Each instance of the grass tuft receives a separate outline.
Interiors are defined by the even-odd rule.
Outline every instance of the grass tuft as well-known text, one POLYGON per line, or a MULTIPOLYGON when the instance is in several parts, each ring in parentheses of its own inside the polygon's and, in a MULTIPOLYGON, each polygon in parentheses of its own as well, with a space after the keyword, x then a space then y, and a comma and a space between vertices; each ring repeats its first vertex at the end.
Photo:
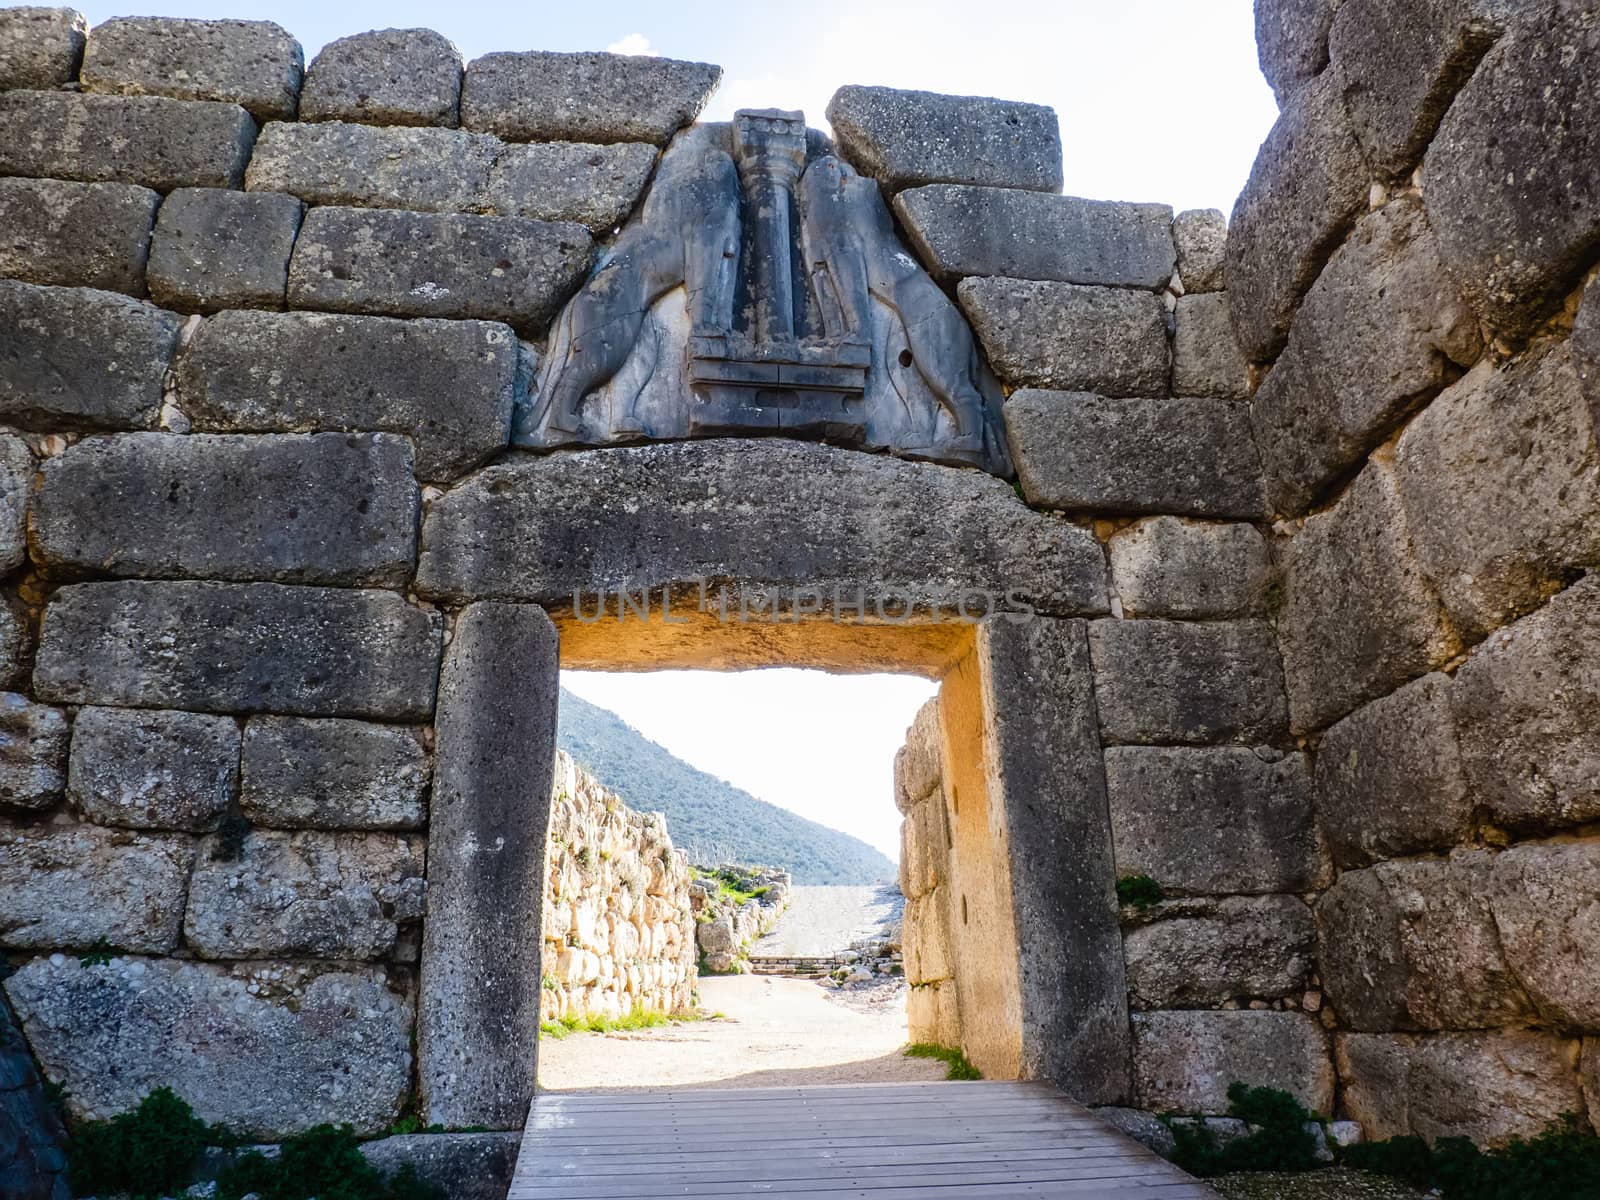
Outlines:
POLYGON ((947 1080, 977 1080, 983 1077, 959 1048, 947 1047, 932 1043, 916 1043, 907 1047, 904 1052, 907 1057, 937 1060, 945 1063, 948 1067, 947 1080))

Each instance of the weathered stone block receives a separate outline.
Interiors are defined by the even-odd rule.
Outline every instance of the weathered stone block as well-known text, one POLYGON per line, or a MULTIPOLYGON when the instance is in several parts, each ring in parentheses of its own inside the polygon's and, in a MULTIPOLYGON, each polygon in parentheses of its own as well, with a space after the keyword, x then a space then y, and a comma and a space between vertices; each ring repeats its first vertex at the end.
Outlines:
POLYGON ((1259 619, 1201 624, 1147 620, 1101 620, 1090 625, 1090 641, 1096 679, 1096 697, 1102 731, 1109 743, 1204 744, 1227 741, 1270 742, 1280 740, 1286 732, 1287 714, 1277 645, 1271 626, 1259 619))
POLYGON ((0 806, 30 810, 47 809, 60 799, 64 788, 70 725, 67 715, 62 710, 32 703, 24 696, 13 692, 0 692, 0 806))
POLYGON ((148 278, 152 297, 163 306, 189 312, 213 312, 226 308, 282 308, 289 261, 304 209, 294 196, 266 193, 247 195, 223 189, 183 189, 173 191, 162 205, 150 251, 148 278))
POLYGON ((478 213, 581 223, 596 233, 611 231, 630 212, 655 166, 656 147, 638 142, 604 145, 565 142, 510 146, 491 135, 436 128, 383 128, 329 121, 322 124, 272 123, 263 131, 246 176, 249 189, 291 193, 310 203, 438 212, 478 213))
MULTIPOLYGON (((0 945, 13 949, 84 950, 94 947, 139 953, 166 954, 177 947, 188 875, 195 856, 193 840, 182 835, 153 836, 86 825, 0 828, 0 945)), ((80 1026, 73 1035, 87 1032, 80 1026)))
POLYGON ((1254 10, 1258 58, 1262 73, 1274 91, 1281 108, 1303 83, 1317 76, 1328 63, 1328 42, 1330 26, 1341 0, 1256 0, 1254 10))
POLYGON ((1235 1080, 1287 1090, 1314 1113, 1329 1114, 1333 1103, 1334 1075, 1323 1029, 1315 1019, 1299 1013, 1242 1010, 1221 1012, 1189 1011, 1137 1013, 1133 1017, 1136 1101, 1141 1107, 1164 1112, 1218 1114, 1228 1111, 1227 1088, 1235 1080))
POLYGON ((1225 271, 1235 329, 1243 353, 1254 362, 1272 359, 1283 346, 1299 302, 1368 199, 1368 176, 1334 77, 1326 73, 1297 91, 1286 105, 1255 160, 1251 175, 1235 206, 1228 234, 1225 271))
POLYGON ((1175 245, 1177 270, 1184 292, 1189 294, 1217 292, 1224 289, 1224 270, 1227 233, 1227 216, 1219 210, 1187 210, 1178 214, 1174 220, 1172 232, 1175 245))
POLYGON ((86 819, 102 825, 130 828, 203 832, 212 830, 238 793, 240 734, 233 719, 176 711, 87 707, 81 709, 74 723, 67 795, 86 819))
POLYGON ((1354 131, 1375 174, 1395 181, 1409 174, 1422 155, 1456 93, 1503 30, 1508 8, 1506 0, 1343 0, 1328 33, 1330 57, 1345 98, 1354 131))
POLYGON ((1466 1137, 1481 1144, 1499 1144, 1513 1137, 1532 1138, 1561 1119, 1562 1114, 1580 1111, 1582 1096, 1577 1077, 1579 1042, 1544 1033, 1515 1030, 1494 1032, 1450 1034, 1421 1038, 1401 1035, 1341 1034, 1337 1051, 1345 1105, 1370 1141, 1411 1133, 1432 1140, 1442 1137, 1466 1137))
POLYGON ((1568 844, 1523 844, 1496 856, 1488 895, 1506 962, 1527 990, 1540 1017, 1560 1028, 1600 1030, 1600 967, 1592 952, 1600 933, 1594 897, 1600 894, 1600 843, 1592 840, 1568 844))
POLYGON ((36 465, 32 451, 22 438, 9 434, 0 434, 0 574, 10 573, 26 560, 26 519, 36 465))
POLYGON ((1235 338, 1226 292, 1181 296, 1177 301, 1175 319, 1172 390, 1178 395, 1238 400, 1248 399, 1250 395, 1249 368, 1235 338))
POLYGON ((1402 199, 1362 219, 1307 294, 1284 352, 1258 391, 1252 408, 1257 437, 1267 462, 1270 494, 1281 513, 1301 513, 1333 482, 1383 440, 1400 420, 1458 378, 1482 351, 1478 323, 1438 259, 1437 248, 1418 203, 1402 199))
POLYGON ((1323 736, 1316 759, 1315 775, 1319 821, 1337 863, 1344 867, 1362 866, 1374 861, 1448 848, 1467 840, 1472 830, 1473 801, 1466 787, 1450 705, 1450 680, 1442 674, 1428 674, 1359 709, 1330 727, 1323 736))
POLYGON ((45 613, 34 678, 38 696, 70 703, 182 708, 205 712, 277 712, 305 715, 338 715, 400 721, 427 719, 431 714, 441 635, 438 619, 389 592, 258 584, 120 581, 70 586, 57 591, 45 613))
POLYGON ((95 290, 42 287, 0 280, 0 417, 26 427, 149 428, 155 426, 162 400, 164 378, 178 339, 179 320, 175 315, 117 294, 95 290))
POLYGON ((1259 615, 1264 601, 1269 571, 1267 544, 1260 532, 1251 525, 1200 523, 1169 515, 1143 519, 1113 534, 1108 544, 1113 588, 1126 617, 1201 620, 1259 615))
POLYGON ((1454 625, 1471 642, 1533 609, 1586 568, 1600 565, 1600 455, 1594 416, 1581 392, 1566 344, 1557 344, 1500 372, 1486 364, 1439 397, 1402 435, 1395 458, 1395 476, 1422 570, 1437 591, 1454 625))
POLYGON ((1302 755, 1278 755, 1237 747, 1198 750, 1158 747, 1107 747, 1106 772, 1118 876, 1148 874, 1172 894, 1305 892, 1320 887, 1328 871, 1313 819, 1309 780, 1302 755))
POLYGON ((492 133, 512 141, 647 142, 663 146, 675 131, 693 122, 722 77, 721 67, 652 56, 629 56, 605 53, 490 53, 467 65, 460 103, 461 125, 466 129, 492 133))
POLYGON ((1418 564, 1390 466, 1374 458, 1331 510, 1311 517, 1290 544, 1285 559, 1285 603, 1279 627, 1293 729, 1299 733, 1324 727, 1361 704, 1448 662, 1461 648, 1418 564))
POLYGON ((1028 503, 1041 507, 1109 513, 1177 512, 1197 516, 1258 518, 1264 515, 1260 462, 1250 431, 1247 405, 1188 399, 1112 399, 1087 393, 1022 389, 1012 394, 1003 407, 1009 444, 1028 503))
POLYGON ((403 438, 391 434, 239 435, 136 434, 83 440, 43 464, 32 516, 35 551, 41 565, 70 571, 137 577, 264 579, 282 582, 399 585, 411 575, 421 497, 412 474, 412 446, 403 438))
POLYGON ((283 832, 255 830, 244 838, 238 857, 225 858, 216 844, 200 855, 190 886, 184 929, 187 944, 202 958, 254 959, 278 957, 366 960, 392 956, 401 925, 418 922, 425 911, 422 841, 378 833, 283 832))
POLYGON ((1557 0, 1536 20, 1521 21, 1491 49, 1450 106, 1423 161, 1423 189, 1429 221, 1439 241, 1441 256, 1480 315, 1501 335, 1517 339, 1531 331, 1579 281, 1600 247, 1600 178, 1588 167, 1600 133, 1600 13, 1583 0, 1557 0))
POLYGON ((1084 284, 1162 289, 1170 280, 1177 260, 1171 232, 1172 209, 1164 205, 1099 201, 1003 187, 979 187, 939 184, 905 190, 894 198, 894 209, 915 250, 936 278, 949 285, 966 276, 994 276, 1084 284))
POLYGON ((134 185, 4 178, 0 180, 0 227, 8 231, 0 245, 0 275, 32 283, 99 288, 141 296, 145 293, 145 264, 160 194, 134 185))
POLYGON ((1130 931, 1124 936, 1129 990, 1136 1006, 1148 1009, 1217 1005, 1231 999, 1280 997, 1303 990, 1313 962, 1315 927, 1310 908, 1294 896, 1268 896, 1259 898, 1230 897, 1192 913, 1181 911, 1130 931))
POLYGON ((1458 671, 1450 696, 1460 737, 1463 767, 1473 802, 1487 809, 1493 823, 1521 830, 1552 830, 1600 819, 1600 750, 1593 737, 1600 715, 1600 580, 1592 575, 1551 600, 1543 610, 1490 637, 1458 671))
POLYGON ((269 21, 195 20, 152 17, 118 17, 94 26, 84 56, 80 77, 85 91, 129 95, 153 95, 185 100, 233 102, 243 107, 258 121, 294 117, 303 73, 303 55, 299 43, 283 28, 269 21))
POLYGON ((458 476, 508 444, 519 346, 505 325, 472 321, 402 320, 309 313, 280 314, 228 312, 204 321, 174 365, 179 402, 198 430, 247 431, 377 430, 410 436, 416 444, 416 472, 421 479, 439 482, 458 476))
POLYGON ((577 287, 589 265, 593 242, 583 226, 515 218, 318 207, 306 216, 290 263, 288 297, 291 306, 380 315, 501 319, 530 336, 545 327, 562 301, 577 287))
POLYGON ((954 183, 1057 192, 1062 188, 1062 151, 1056 112, 1045 106, 1004 100, 850 85, 837 90, 825 110, 840 153, 859 171, 877 180, 890 193, 925 184, 954 183))
POLYGON ((398 1118, 410 1087, 412 1010, 408 999, 390 989, 381 970, 317 970, 291 964, 254 964, 230 967, 190 962, 133 959, 86 967, 72 959, 40 958, 10 977, 4 986, 47 1076, 63 1082, 73 1116, 99 1120, 133 1108, 154 1088, 167 1085, 189 1102, 203 1120, 222 1123, 248 1137, 277 1141, 321 1123, 350 1123, 358 1134, 376 1134, 398 1118))
POLYGON ((0 688, 14 689, 26 686, 34 649, 34 627, 27 609, 17 597, 0 594, 0 688))
POLYGON ((428 756, 413 731, 339 719, 304 719, 268 716, 253 718, 246 727, 241 766, 241 812, 256 825, 281 828, 416 830, 425 824, 430 765, 428 756))
POLYGON ((905 813, 939 787, 943 771, 943 734, 939 702, 935 697, 923 705, 907 732, 906 743, 897 751, 894 763, 894 774, 897 806, 905 813))
POLYGON ((427 29, 384 29, 341 38, 325 45, 308 68, 299 100, 299 118, 303 121, 350 121, 382 126, 456 126, 464 65, 460 51, 445 36, 427 29))
POLYGON ((578 452, 491 466, 431 505, 425 521, 418 586, 427 594, 461 600, 494 595, 570 607, 575 596, 719 580, 751 590, 796 586, 815 590, 823 603, 867 605, 893 596, 892 614, 904 611, 907 595, 928 606, 953 606, 984 593, 1013 592, 1042 611, 1066 615, 1106 611, 1103 555, 1087 531, 1025 508, 1007 485, 991 476, 810 444, 772 439, 746 442, 715 440, 578 452), (937 523, 907 525, 897 513, 941 514, 937 523), (758 509, 764 520, 752 525, 747 514, 758 509))
POLYGON ((24 6, 0 9, 0 91, 15 89, 51 89, 76 81, 89 25, 82 14, 70 8, 24 6))
POLYGON ((237 105, 171 99, 155 96, 104 96, 62 92, 17 91, 0 94, 0 174, 55 178, 91 182, 116 181, 143 185, 164 192, 179 187, 240 187, 256 130, 250 115, 237 105))
POLYGON ((558 633, 542 610, 532 606, 480 602, 459 615, 440 683, 435 790, 430 813, 429 906, 424 931, 422 974, 427 981, 418 1022, 419 1074, 424 1120, 450 1125, 479 1124, 494 1128, 521 1128, 535 1083, 541 1010, 541 946, 525 935, 541 921, 554 758, 558 684, 558 633), (485 912, 500 914, 494 923, 483 922, 485 912))
POLYGON ((1600 281, 1592 281, 1585 291, 1575 320, 1570 343, 1572 359, 1580 384, 1593 412, 1600 412, 1600 281))
POLYGON ((917 1041, 930 1041, 939 1045, 958 1045, 961 1041, 960 1014, 956 988, 953 981, 945 981, 910 990, 907 994, 907 1014, 910 1036, 917 1041))
POLYGON ((967 278, 958 285, 958 297, 997 374, 1011 385, 1091 392, 1120 397, 1152 397, 1166 395, 1169 375, 1169 352, 1164 311, 1157 295, 1140 291, 998 278, 967 278))
POLYGON ((1494 856, 1479 851, 1457 853, 1448 860, 1380 863, 1371 869, 1344 873, 1318 903, 1319 963, 1325 990, 1347 1027, 1371 1033, 1410 1029, 1468 1029, 1519 1023, 1532 1014, 1528 998, 1502 953, 1489 902, 1494 856))
POLYGON ((514 1132, 493 1133, 437 1133, 391 1136, 361 1143, 360 1149, 365 1160, 387 1178, 409 1165, 419 1179, 440 1188, 452 1200, 502 1200, 509 1189, 521 1143, 521 1134, 514 1132))

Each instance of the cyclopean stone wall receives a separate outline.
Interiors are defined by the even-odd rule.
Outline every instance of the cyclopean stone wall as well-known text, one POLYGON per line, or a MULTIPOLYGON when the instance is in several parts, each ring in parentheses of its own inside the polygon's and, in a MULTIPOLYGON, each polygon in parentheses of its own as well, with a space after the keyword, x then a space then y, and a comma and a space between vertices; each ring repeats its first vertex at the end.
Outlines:
POLYGON ((1592 4, 1554 0, 1410 4, 1377 0, 1257 1, 1263 64, 1283 107, 1234 213, 1225 265, 1234 324, 1258 382, 1250 412, 1265 464, 1282 598, 1277 617, 1294 739, 1312 754, 1312 796, 1337 874, 1315 905, 1319 967, 1333 1027, 1341 1113, 1360 1120, 1369 1136, 1459 1134, 1482 1140, 1535 1131, 1565 1111, 1599 1117, 1600 1016, 1592 919, 1600 844, 1591 837, 1600 808, 1600 597, 1592 571, 1600 562, 1600 296, 1588 282, 1600 257, 1600 16, 1592 4))
POLYGON ((563 752, 558 752, 550 820, 543 923, 542 1018, 548 1022, 568 1018, 615 1018, 637 1011, 666 1014, 685 1012, 691 1007, 696 965, 688 857, 673 847, 663 814, 634 812, 563 752))

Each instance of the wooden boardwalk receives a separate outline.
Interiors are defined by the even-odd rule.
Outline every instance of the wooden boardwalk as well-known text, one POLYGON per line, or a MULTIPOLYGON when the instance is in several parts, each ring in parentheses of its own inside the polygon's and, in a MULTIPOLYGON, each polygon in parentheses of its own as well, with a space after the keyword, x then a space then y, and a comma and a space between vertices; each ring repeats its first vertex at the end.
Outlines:
POLYGON ((1058 1196, 1067 1200, 1217 1200, 1216 1193, 1098 1120, 1048 1085, 988 1081, 539 1094, 534 1101, 508 1200, 611 1200, 631 1198, 767 1196, 822 1200, 1008 1200, 1058 1196))

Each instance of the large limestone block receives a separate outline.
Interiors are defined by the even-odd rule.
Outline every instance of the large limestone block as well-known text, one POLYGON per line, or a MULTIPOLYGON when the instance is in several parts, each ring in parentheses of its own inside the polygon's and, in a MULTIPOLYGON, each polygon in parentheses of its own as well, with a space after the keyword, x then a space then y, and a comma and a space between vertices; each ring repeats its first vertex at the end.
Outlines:
POLYGON ((1492 48, 1450 106, 1423 161, 1422 184, 1429 220, 1439 240, 1442 257, 1481 316, 1500 334, 1515 339, 1528 333, 1579 281, 1600 247, 1600 176, 1590 168, 1600 132, 1600 12, 1584 0, 1557 0, 1538 9, 1539 19, 1522 20, 1492 48))
POLYGON ((949 934, 943 914, 946 897, 934 893, 908 902, 903 925, 907 979, 911 985, 924 984, 952 978, 954 966, 949 934))
POLYGON ((647 142, 663 146, 675 131, 693 122, 722 78, 721 67, 654 56, 630 56, 606 53, 535 52, 489 54, 469 62, 459 103, 462 128, 491 133, 512 141, 647 142))
POLYGON ((1445 849, 1470 839, 1473 803, 1462 771, 1459 746, 1450 707, 1450 679, 1438 673, 1426 675, 1361 708, 1326 730, 1316 755, 1315 778, 1319 821, 1338 865, 1358 868, 1377 860, 1445 849))
POLYGON ((1592 281, 1585 290, 1572 332, 1570 345, 1573 363, 1580 385, 1593 411, 1600 411, 1600 282, 1592 281))
POLYGON ((408 440, 391 434, 241 435, 136 434, 83 440, 43 464, 32 516, 35 553, 45 567, 122 576, 207 578, 360 585, 400 585, 411 575, 420 502, 408 440))
POLYGON ((1302 755, 1276 756, 1238 747, 1195 750, 1160 747, 1107 747, 1106 774, 1118 876, 1149 875, 1170 893, 1188 894, 1305 892, 1323 885, 1328 868, 1312 817, 1309 782, 1302 755))
POLYGON ((769 439, 754 441, 713 440, 577 452, 490 466, 434 503, 425 518, 418 584, 426 594, 453 599, 499 596, 560 606, 572 604, 575 595, 661 587, 724 580, 753 595, 765 588, 814 588, 826 603, 866 604, 892 597, 891 613, 903 612, 906 596, 929 605, 952 607, 964 596, 1013 592, 1042 611, 1067 614, 1105 611, 1103 555, 1087 531, 1025 508, 1005 483, 986 474, 797 442, 769 439))
POLYGON ((0 91, 15 89, 52 89, 76 80, 85 44, 88 26, 84 16, 72 8, 23 6, 0 9, 0 91))
POLYGON ((299 43, 283 28, 269 21, 195 20, 149 17, 118 17, 93 27, 82 63, 81 80, 85 91, 126 95, 158 95, 184 100, 222 101, 239 104, 259 121, 294 116, 303 73, 303 55, 299 43))
POLYGON ((1247 400, 1251 393, 1249 368, 1239 347, 1233 329, 1228 298, 1225 291, 1180 296, 1175 311, 1172 391, 1181 396, 1204 397, 1226 400, 1247 400))
POLYGON ((1485 807, 1496 824, 1522 830, 1557 829, 1600 819, 1600 753, 1594 735, 1600 715, 1600 581, 1592 575, 1554 598, 1539 612, 1494 635, 1475 651, 1457 674, 1451 697, 1461 740, 1463 765, 1472 801, 1485 807))
POLYGON ((993 276, 1083 284, 1160 289, 1168 283, 1176 265, 1170 206, 1103 201, 1007 188, 938 184, 906 190, 895 197, 894 209, 914 249, 936 278, 949 285, 966 276, 993 276))
POLYGON ((1113 589, 1126 617, 1189 620, 1222 619, 1258 615, 1264 601, 1269 569, 1268 547, 1261 533, 1252 525, 1203 523, 1172 516, 1157 516, 1139 521, 1114 533, 1108 544, 1113 589))
POLYGON ((1249 180, 1236 203, 1229 228, 1225 271, 1235 329, 1243 353, 1253 361, 1269 361, 1282 348, 1299 302, 1367 200, 1368 177, 1335 78, 1327 72, 1300 89, 1289 100, 1257 156, 1249 180))
POLYGON ((943 772, 943 734, 940 705, 936 696, 926 702, 918 711, 906 735, 906 741, 896 754, 894 765, 897 807, 904 813, 909 812, 938 788, 943 772))
POLYGON ((1299 1013, 1243 1010, 1239 1011, 1183 1011, 1138 1013, 1133 1016, 1136 1104, 1148 1110, 1189 1114, 1222 1114, 1228 1110, 1227 1087, 1235 1081, 1287 1090, 1314 1113, 1330 1114, 1334 1096, 1334 1074, 1323 1030, 1315 1018, 1299 1013))
POLYGON ((961 1027, 957 990, 952 980, 912 987, 907 994, 906 1006, 910 1040, 945 1046, 961 1046, 961 1027))
POLYGON ((1527 996, 1503 956, 1489 902, 1494 861, 1488 852, 1458 852, 1448 860, 1380 863, 1368 870, 1345 872, 1317 904, 1321 972, 1331 1003, 1349 1028, 1372 1032, 1411 1029, 1468 1029, 1518 1023, 1532 1015, 1527 996))
POLYGON ((1091 625, 1090 640, 1101 729, 1108 743, 1162 743, 1203 744, 1230 741, 1271 743, 1280 740, 1286 731, 1287 715, 1277 645, 1272 629, 1265 621, 1249 620, 1198 624, 1168 621, 1100 620, 1091 625))
POLYGON ((240 809, 255 825, 276 828, 417 830, 425 825, 427 792, 432 768, 426 751, 412 731, 351 720, 265 716, 252 718, 245 729, 240 767, 240 809))
POLYGON ((839 88, 825 110, 840 152, 858 171, 877 180, 890 193, 925 184, 952 183, 1055 192, 1062 188, 1062 148, 1055 110, 1039 105, 995 99, 852 85, 839 88))
POLYGON ((238 794, 240 735, 233 719, 185 712, 88 706, 80 710, 74 722, 67 794, 83 817, 98 824, 128 828, 198 832, 211 831, 238 794))
POLYGON ((1499 1144, 1513 1137, 1531 1138, 1561 1119, 1564 1113, 1582 1112, 1583 1099, 1577 1076, 1579 1042, 1540 1032, 1512 1030, 1419 1037, 1375 1034, 1347 1034, 1339 1036, 1337 1054, 1345 1107, 1371 1140, 1413 1133, 1432 1141, 1441 1137, 1465 1137, 1481 1144, 1499 1144))
POLYGON ((60 956, 32 961, 3 985, 48 1078, 63 1083, 70 1113, 81 1119, 103 1119, 132 1108, 153 1089, 166 1085, 191 1104, 203 1121, 218 1122, 249 1138, 276 1141, 322 1123, 350 1123, 357 1134, 376 1134, 398 1118, 410 1087, 412 1008, 405 996, 390 988, 381 970, 335 970, 322 973, 292 964, 251 964, 232 967, 171 960, 121 959, 90 967, 60 956))
POLYGON ((1269 479, 1269 493, 1280 513, 1299 514, 1373 448, 1405 417, 1454 380, 1477 359, 1482 346, 1477 321, 1442 264, 1418 202, 1403 199, 1362 218, 1304 298, 1286 349, 1256 394, 1252 412, 1269 479))
POLYGON ((428 29, 384 29, 337 39, 323 46, 307 70, 297 110, 301 121, 352 121, 373 125, 456 126, 464 64, 460 51, 445 36, 428 29))
POLYGON ((378 315, 503 320, 530 336, 542 330, 588 270, 593 246, 587 229, 569 222, 550 223, 519 218, 328 207, 316 207, 305 216, 290 264, 288 288, 289 306, 378 315))
POLYGON ((156 226, 147 270, 151 296, 162 306, 187 312, 213 312, 229 308, 281 308, 285 298, 288 264, 303 215, 303 205, 293 196, 271 193, 248 195, 221 189, 177 189, 164 200, 156 226))
POLYGON ((1593 413, 1582 395, 1567 346, 1561 342, 1497 372, 1486 363, 1438 398, 1403 434, 1396 455, 1396 478, 1420 563, 1462 635, 1472 642, 1533 609, 1586 567, 1600 566, 1600 452, 1593 413))
MULTIPOLYGON (((1113 839, 1095 715, 1095 693, 1085 621, 1038 618, 1024 622, 992 621, 979 626, 976 651, 985 725, 983 738, 991 803, 1003 806, 1004 843, 1009 856, 1010 905, 1015 921, 1022 1020, 1022 1075, 1048 1079, 1085 1103, 1125 1103, 1129 1096, 1127 986, 1114 892, 1113 839)), ((957 935, 954 967, 958 977, 967 933, 957 935)), ((953 895, 950 922, 956 928, 953 895)))
POLYGON ((105 949, 166 955, 177 947, 186 887, 195 855, 193 839, 181 835, 155 836, 88 825, 48 825, 33 827, 0 826, 0 944, 11 949, 76 950, 105 949))
POLYGON ((1456 93, 1503 30, 1508 0, 1343 0, 1328 32, 1330 58, 1343 90, 1351 121, 1368 163, 1379 177, 1395 181, 1407 175, 1420 159, 1456 93))
POLYGON ((25 696, 12 692, 0 692, 0 806, 25 810, 42 810, 51 807, 61 798, 66 779, 66 764, 71 727, 67 714, 61 710, 33 703, 25 696))
POLYGON ((1181 211, 1175 218, 1172 231, 1177 257, 1176 265, 1183 292, 1187 294, 1213 293, 1223 290, 1227 224, 1226 214, 1214 209, 1181 211))
POLYGON ((1180 905, 1174 917, 1160 913, 1154 921, 1128 932, 1124 937, 1129 991, 1136 1006, 1147 1009, 1218 1005, 1231 999, 1280 997, 1303 990, 1314 959, 1315 929, 1311 910, 1297 897, 1280 895, 1257 898, 1231 897, 1189 913, 1180 905))
POLYGON ((473 321, 413 320, 306 313, 227 312, 203 321, 174 364, 179 403, 198 429, 218 431, 306 432, 319 430, 380 431, 410 436, 416 444, 416 472, 421 479, 437 483, 461 474, 508 444, 518 356, 516 337, 506 325, 473 321))
POLYGON ((145 294, 145 266, 160 195, 147 188, 119 183, 76 183, 62 181, 0 178, 0 227, 8 231, 0 247, 0 275, 29 283, 96 288, 141 296, 145 294))
POLYGON ((483 202, 484 210, 501 215, 581 223, 597 236, 605 236, 620 226, 635 206, 657 163, 657 149, 644 141, 602 145, 585 142, 555 142, 501 147, 489 173, 483 202))
POLYGON ((430 806, 427 919, 424 926, 418 1044, 422 1112, 425 1122, 520 1130, 537 1077, 543 947, 528 938, 542 914, 554 762, 558 685, 558 633, 544 612, 531 605, 489 603, 470 604, 458 617, 440 682, 434 791, 430 806))
POLYGON ((1600 1029, 1600 967, 1593 949, 1600 944, 1600 912, 1594 898, 1600 895, 1600 843, 1593 840, 1567 844, 1524 844, 1501 853, 1495 860, 1489 898, 1507 963, 1524 984, 1542 1019, 1562 1028, 1600 1029))
POLYGON ((250 959, 281 957, 363 960, 392 956, 401 926, 419 921, 424 913, 423 845, 420 839, 373 833, 282 832, 254 830, 245 837, 235 858, 214 839, 200 856, 190 887, 184 925, 185 941, 201 958, 250 959))
POLYGON ((1290 544, 1285 557, 1285 601, 1279 628, 1293 730, 1304 733, 1326 726, 1364 702, 1386 694, 1411 679, 1443 666, 1460 651, 1460 644, 1418 562, 1390 464, 1374 458, 1331 510, 1312 516, 1290 544))
POLYGON ((115 181, 138 184, 164 192, 180 187, 240 188, 257 129, 247 112, 235 104, 180 100, 156 96, 108 96, 61 92, 16 91, 0 94, 0 174, 96 182, 115 181))
POLYGON ((1254 11, 1258 59, 1262 73, 1274 91, 1281 108, 1303 83, 1315 77, 1327 65, 1329 29, 1341 0, 1255 0, 1254 11))
POLYGON ((1082 392, 1053 392, 1028 388, 1013 393, 1003 406, 1008 438, 1024 493, 1031 504, 1055 509, 1115 513, 1176 512, 1184 515, 1250 519, 1265 516, 1260 463, 1245 405, 1193 399, 1113 399, 1082 392))
POLYGON ((0 574, 9 573, 23 564, 27 557, 26 522, 36 464, 32 451, 25 440, 15 435, 0 434, 0 574))
POLYGON ((182 708, 205 712, 281 712, 298 715, 367 717, 382 720, 424 720, 431 716, 441 637, 438 617, 409 605, 394 592, 258 584, 116 581, 60 588, 45 612, 34 680, 39 697, 70 703, 182 708))
POLYGON ((437 1186, 452 1200, 503 1200, 509 1188, 521 1144, 521 1134, 512 1132, 494 1133, 433 1133, 389 1136, 361 1143, 360 1150, 367 1162, 387 1178, 409 1165, 420 1180, 437 1186))
POLYGON ((1056 282, 974 277, 960 282, 957 295, 996 373, 1010 385, 1090 392, 1119 397, 1155 397, 1167 394, 1170 359, 1164 310, 1157 295, 1136 290, 1083 286, 1056 282))
POLYGON ((150 428, 155 425, 162 401, 164 377, 178 340, 179 317, 115 293, 89 289, 45 287, 0 280, 0 416, 12 423, 30 427, 150 428))

